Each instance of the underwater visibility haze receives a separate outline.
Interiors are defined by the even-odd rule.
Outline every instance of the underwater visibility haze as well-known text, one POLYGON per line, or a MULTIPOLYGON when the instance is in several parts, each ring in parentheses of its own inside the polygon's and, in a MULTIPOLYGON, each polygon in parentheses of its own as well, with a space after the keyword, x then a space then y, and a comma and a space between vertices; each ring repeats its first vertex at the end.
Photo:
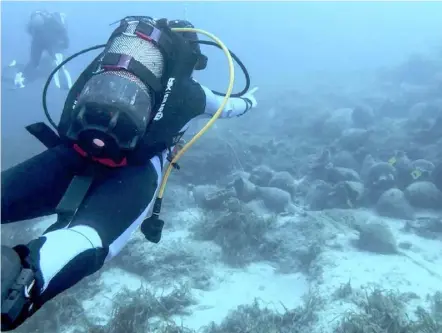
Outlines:
MULTIPOLYGON (((442 333, 442 2, 201 1, 1 2, 1 94, 2 246, 10 248, 22 243, 31 249, 35 282, 44 300, 41 308, 11 332, 180 333, 442 333), (55 208, 75 175, 84 176, 85 160, 99 168, 69 220, 57 219, 55 208), (40 158, 49 150, 25 129, 30 124, 47 121, 41 102, 47 77, 59 65, 47 90, 47 109, 60 130, 55 146, 69 146, 68 150, 50 147, 54 157, 40 158), (229 89, 229 61, 221 47, 195 43, 194 28, 214 34, 245 67, 245 72, 234 58, 233 96, 223 96, 229 89), (64 63, 60 63, 76 52, 102 43, 108 45, 64 63), (198 131, 215 115, 221 117, 199 137, 198 131), (83 87, 76 91, 86 69, 92 63, 83 87), (42 24, 50 16, 63 28, 42 24), (193 67, 170 65, 180 59, 193 67), (123 38, 137 38, 136 48, 123 38), (161 182, 172 169, 166 188, 161 182), (57 49, 49 47, 57 33, 57 49), (109 37, 116 30, 118 34, 113 45, 109 37), (144 154, 131 154, 142 145, 144 154), (65 120, 70 117, 78 122, 71 126, 65 120), (155 33, 170 39, 157 41, 155 33)), ((198 32, 199 40, 209 40, 208 36, 198 32)))

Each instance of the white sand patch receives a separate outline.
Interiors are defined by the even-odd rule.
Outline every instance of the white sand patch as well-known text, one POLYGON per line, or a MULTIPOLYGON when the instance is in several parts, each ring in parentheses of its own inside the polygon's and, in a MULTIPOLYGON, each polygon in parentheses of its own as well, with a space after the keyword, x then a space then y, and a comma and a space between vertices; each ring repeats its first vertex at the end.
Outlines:
MULTIPOLYGON (((140 233, 133 236, 138 239, 133 250, 145 252, 146 260, 155 260, 165 253, 177 251, 177 245, 182 249, 205 257, 208 265, 213 265, 214 273, 210 290, 192 289, 192 294, 198 303, 188 309, 192 314, 188 316, 178 316, 174 318, 178 324, 197 330, 213 322, 218 323, 225 319, 229 312, 241 305, 251 304, 256 298, 271 309, 282 312, 285 308, 292 309, 303 304, 303 298, 310 290, 318 292, 326 301, 325 307, 319 314, 319 321, 315 326, 315 332, 329 333, 347 311, 357 309, 350 301, 333 299, 333 294, 338 288, 350 281, 353 290, 360 290, 371 286, 386 290, 416 293, 420 298, 409 303, 410 311, 418 305, 426 306, 426 296, 442 290, 442 250, 441 241, 425 239, 402 231, 404 221, 381 218, 367 211, 355 213, 355 218, 384 223, 390 227, 397 241, 412 244, 408 250, 401 249, 403 254, 393 255, 383 255, 360 251, 354 248, 353 242, 358 236, 357 232, 343 224, 340 225, 346 232, 336 230, 337 236, 333 242, 342 246, 331 248, 326 246, 317 263, 323 267, 323 279, 309 283, 304 275, 300 273, 283 275, 277 273, 270 263, 254 263, 243 269, 233 269, 220 263, 217 247, 206 242, 200 242, 190 239, 190 233, 187 227, 201 217, 198 208, 174 213, 171 222, 176 221, 177 228, 172 228, 164 232, 161 244, 148 243, 140 233), (182 221, 182 229, 178 226, 182 221)), ((154 291, 165 286, 165 280, 159 285, 142 277, 131 274, 119 269, 110 269, 102 274, 99 284, 100 291, 92 298, 83 302, 85 312, 91 320, 99 324, 106 324, 115 305, 114 301, 115 295, 125 289, 136 290, 142 286, 152 287, 154 291)), ((294 217, 279 217, 279 226, 292 221, 294 217)), ((158 267, 159 271, 167 267, 158 267)))
POLYGON ((412 244, 411 250, 401 250, 403 254, 407 254, 410 258, 400 254, 396 255, 382 255, 374 253, 362 252, 355 249, 350 245, 350 240, 357 237, 353 235, 340 237, 348 240, 342 251, 328 250, 323 254, 324 266, 323 279, 324 283, 318 286, 321 295, 330 300, 321 314, 318 329, 322 329, 326 332, 331 332, 332 322, 334 323, 348 311, 356 307, 352 304, 341 300, 333 301, 332 294, 341 286, 349 282, 354 290, 370 287, 396 291, 402 293, 416 293, 420 298, 408 303, 409 315, 413 319, 413 312, 417 306, 427 307, 426 296, 442 290, 442 247, 439 241, 425 239, 412 234, 406 234, 399 232, 400 223, 390 220, 390 226, 398 241, 407 241, 412 244))
POLYGON ((165 230, 164 235, 171 229, 176 230, 184 228, 188 228, 194 225, 202 222, 205 217, 205 213, 202 209, 198 208, 188 208, 184 210, 172 211, 165 212, 161 217, 165 222, 165 230))
POLYGON ((283 311, 282 303, 288 308, 294 308, 302 303, 302 296, 309 291, 308 283, 302 274, 294 274, 284 275, 276 274, 273 267, 264 263, 256 263, 243 270, 228 268, 224 266, 219 266, 216 274, 219 280, 219 284, 214 290, 208 291, 203 291, 197 290, 194 294, 198 299, 198 305, 193 307, 193 314, 188 317, 177 319, 177 323, 182 323, 190 328, 198 329, 213 322, 220 323, 226 316, 230 310, 235 310, 238 305, 251 304, 256 297, 273 309, 283 311))
MULTIPOLYGON (((372 283, 378 284, 386 289, 396 289, 402 292, 414 292, 420 295, 425 295, 441 289, 442 281, 436 276, 431 275, 428 271, 417 265, 408 258, 404 256, 384 256, 368 253, 352 251, 354 252, 328 252, 326 255, 331 262, 335 262, 335 265, 329 265, 324 268, 324 293, 329 294, 337 289, 340 285, 351 281, 352 286, 359 287, 372 283)), ((442 275, 442 264, 438 267, 432 263, 433 270, 442 275)), ((423 262, 428 267, 427 262, 423 262)))
POLYGON ((115 304, 115 296, 119 293, 126 289, 132 291, 138 290, 143 284, 143 280, 138 276, 117 268, 114 268, 102 273, 100 277, 99 290, 92 298, 83 301, 82 304, 86 315, 91 322, 100 325, 105 325, 109 321, 112 310, 119 304, 115 304))

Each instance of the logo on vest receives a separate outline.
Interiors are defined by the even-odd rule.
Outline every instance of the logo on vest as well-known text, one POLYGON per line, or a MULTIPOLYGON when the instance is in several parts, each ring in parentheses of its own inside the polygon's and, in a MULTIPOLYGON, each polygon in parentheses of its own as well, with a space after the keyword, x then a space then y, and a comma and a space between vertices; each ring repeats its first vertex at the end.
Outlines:
POLYGON ((163 116, 163 111, 167 102, 169 96, 171 92, 172 88, 174 84, 175 78, 169 78, 168 82, 167 83, 164 96, 160 106, 153 120, 155 121, 159 121, 163 116))

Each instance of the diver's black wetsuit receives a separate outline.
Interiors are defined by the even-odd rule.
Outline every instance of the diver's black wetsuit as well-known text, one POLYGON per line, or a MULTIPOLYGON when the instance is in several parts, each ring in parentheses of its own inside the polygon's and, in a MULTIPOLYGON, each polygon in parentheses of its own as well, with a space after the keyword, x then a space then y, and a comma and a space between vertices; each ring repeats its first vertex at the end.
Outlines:
POLYGON ((37 27, 28 26, 28 32, 31 36, 32 40, 31 42, 30 57, 29 61, 23 71, 25 77, 31 77, 35 70, 39 66, 44 50, 48 53, 52 59, 55 59, 57 53, 60 53, 69 47, 69 40, 66 27, 60 13, 45 13, 44 18, 44 22, 41 26, 37 27))
MULTIPOLYGON (((45 302, 101 268, 105 261, 117 255, 129 240, 131 235, 151 212, 162 177, 162 172, 167 160, 167 150, 149 160, 145 165, 114 168, 102 166, 87 195, 70 223, 57 223, 49 228, 42 236, 30 242, 26 247, 20 246, 15 250, 21 253, 30 251, 30 258, 37 278, 34 299, 34 312, 45 302)), ((1 223, 9 223, 56 213, 54 212, 74 176, 83 172, 92 162, 84 158, 70 147, 59 145, 5 171, 1 175, 1 223)), ((182 93, 182 102, 177 113, 185 113, 198 114, 202 117, 211 117, 221 105, 223 98, 215 95, 208 89, 190 79, 182 93)), ((247 98, 230 98, 222 113, 221 118, 237 117, 243 114, 252 106, 247 98)), ((30 315, 24 313, 23 320, 30 315)), ((182 130, 188 129, 188 124, 182 130)))

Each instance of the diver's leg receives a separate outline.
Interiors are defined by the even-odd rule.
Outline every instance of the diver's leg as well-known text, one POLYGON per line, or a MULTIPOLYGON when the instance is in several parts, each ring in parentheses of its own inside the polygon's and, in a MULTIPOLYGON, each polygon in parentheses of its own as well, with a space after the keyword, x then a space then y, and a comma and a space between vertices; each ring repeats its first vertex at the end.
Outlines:
MULTIPOLYGON (((71 89, 73 85, 73 81, 70 73, 64 64, 54 75, 54 82, 57 88, 67 90, 71 89)), ((64 55, 60 52, 56 52, 52 49, 48 49, 48 53, 52 60, 53 60, 54 66, 55 67, 61 64, 61 63, 64 59, 64 55)))
POLYGON ((52 214, 62 197, 73 177, 75 173, 82 169, 85 160, 72 149, 61 145, 50 149, 0 173, 1 174, 1 224, 9 223, 52 214))
POLYGON ((22 262, 29 262, 35 275, 35 286, 32 300, 35 307, 30 311, 24 310, 20 321, 15 323, 15 326, 33 313, 43 304, 63 291, 71 287, 85 277, 99 270, 106 261, 117 255, 128 241, 133 233, 141 224, 153 205, 162 175, 162 164, 165 158, 154 157, 147 166, 127 167, 108 171, 107 175, 93 184, 88 195, 78 210, 72 222, 64 228, 48 232, 39 238, 31 242, 26 246, 15 248, 22 258, 22 262))
POLYGON ((111 171, 106 176, 91 188, 91 192, 84 201, 68 228, 61 230, 55 230, 44 235, 46 242, 40 250, 40 264, 48 269, 41 269, 46 287, 43 294, 45 301, 75 284, 84 277, 101 268, 104 262, 116 256, 126 244, 135 230, 140 226, 155 201, 155 194, 161 181, 162 169, 160 158, 154 157, 147 166, 127 167, 111 171), (75 275, 71 272, 75 268, 75 275))
POLYGON ((44 49, 44 48, 43 44, 38 40, 39 39, 33 38, 31 43, 30 58, 28 62, 23 70, 23 76, 27 79, 32 78, 34 74, 40 63, 44 49))

